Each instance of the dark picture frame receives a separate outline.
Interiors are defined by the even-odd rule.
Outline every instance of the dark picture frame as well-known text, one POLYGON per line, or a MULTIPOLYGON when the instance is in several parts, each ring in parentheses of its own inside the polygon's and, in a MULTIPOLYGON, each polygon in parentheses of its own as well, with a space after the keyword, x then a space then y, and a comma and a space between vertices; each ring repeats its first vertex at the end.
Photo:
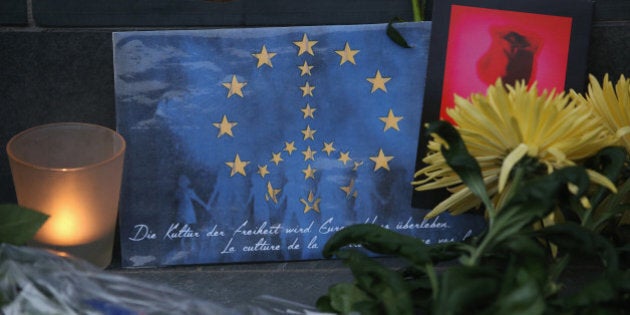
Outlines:
MULTIPOLYGON (((467 98, 472 93, 482 93, 500 77, 507 85, 523 79, 529 84, 536 82, 538 89, 562 91, 572 89, 582 92, 586 79, 587 55, 592 17, 593 3, 589 0, 558 0, 554 1, 534 0, 505 1, 501 0, 444 0, 434 2, 432 28, 422 118, 422 126, 429 122, 439 120, 450 120, 446 112, 447 107, 453 106, 454 94, 467 98)), ((415 208, 432 208, 447 196, 446 191, 428 193, 415 191, 412 201, 415 208)), ((422 161, 427 152, 426 146, 430 136, 421 128, 415 169, 420 170, 424 165, 422 161)))

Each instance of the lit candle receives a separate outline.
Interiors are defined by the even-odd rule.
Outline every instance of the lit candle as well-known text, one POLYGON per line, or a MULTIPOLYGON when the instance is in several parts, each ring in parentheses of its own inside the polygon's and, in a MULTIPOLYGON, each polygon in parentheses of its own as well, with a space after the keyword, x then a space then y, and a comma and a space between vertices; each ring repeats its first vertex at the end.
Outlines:
MULTIPOLYGON (((94 208, 99 201, 87 194, 80 188, 90 184, 87 182, 73 181, 65 177, 63 183, 50 187, 50 195, 37 207, 48 214, 49 218, 35 236, 35 240, 41 243, 46 243, 59 246, 73 246, 90 243, 107 234, 115 228, 115 212, 101 211, 94 208)), ((59 176, 70 177, 68 173, 59 176)))
POLYGON ((68 253, 86 260, 104 268, 110 263, 112 251, 123 165, 125 142, 121 136, 108 128, 89 124, 71 123, 62 123, 41 126, 29 129, 13 137, 6 146, 19 205, 49 214, 48 219, 35 236, 31 245, 45 247, 68 253))

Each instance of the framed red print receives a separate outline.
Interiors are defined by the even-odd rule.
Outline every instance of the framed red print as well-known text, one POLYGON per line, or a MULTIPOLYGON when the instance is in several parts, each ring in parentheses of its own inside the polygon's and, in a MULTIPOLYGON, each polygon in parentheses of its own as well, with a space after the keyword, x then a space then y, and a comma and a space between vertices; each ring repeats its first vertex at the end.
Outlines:
MULTIPOLYGON (((555 1, 533 0, 506 1, 498 0, 443 0, 434 2, 431 41, 422 116, 422 124, 440 119, 450 121, 446 110, 454 105, 454 96, 468 97, 471 93, 482 93, 500 77, 505 84, 513 85, 516 81, 524 81, 530 85, 535 83, 540 90, 546 89, 559 91, 569 89, 582 90, 585 82, 588 44, 591 23, 592 5, 591 0, 559 0, 555 1)), ((416 192, 413 199, 414 206, 422 208, 432 207, 441 196, 437 194, 425 194, 416 192)), ((422 168, 422 160, 426 154, 427 135, 421 132, 417 156, 417 169, 422 168)))

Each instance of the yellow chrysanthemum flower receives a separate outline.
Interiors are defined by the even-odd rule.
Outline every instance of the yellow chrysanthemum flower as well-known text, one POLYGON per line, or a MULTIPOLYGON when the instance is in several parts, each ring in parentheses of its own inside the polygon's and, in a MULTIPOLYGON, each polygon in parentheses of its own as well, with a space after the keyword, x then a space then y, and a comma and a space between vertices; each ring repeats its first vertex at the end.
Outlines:
POLYGON ((609 131, 619 137, 619 141, 618 145, 623 145, 630 154, 630 80, 621 75, 615 87, 606 73, 601 86, 593 74, 589 76, 589 80, 588 93, 585 99, 583 96, 572 91, 572 96, 583 102, 593 110, 595 114, 601 117, 609 131))
MULTIPOLYGON (((583 102, 602 118, 609 131, 618 137, 617 145, 624 146, 627 152, 630 153, 630 80, 621 75, 614 87, 607 73, 604 77, 601 86, 595 76, 589 74, 589 80, 588 93, 585 98, 581 94, 571 91, 573 97, 583 102)), ((626 210, 619 224, 630 224, 630 211, 626 210)), ((630 201, 630 195, 625 198, 630 201)))
MULTIPOLYGON (((501 202, 502 193, 509 184, 509 174, 517 162, 527 155, 536 159, 546 166, 548 172, 567 166, 575 165, 578 161, 593 155, 603 148, 612 144, 615 140, 603 125, 601 119, 593 114, 588 107, 580 105, 567 94, 544 90, 540 95, 535 84, 529 88, 522 82, 513 86, 505 85, 499 80, 488 88, 486 95, 472 94, 468 100, 455 95, 455 106, 446 112, 452 118, 469 152, 479 163, 488 192, 493 198, 495 203, 501 202)), ((434 140, 428 143, 429 152, 423 161, 427 166, 417 172, 415 176, 418 180, 412 183, 419 192, 439 188, 448 188, 452 194, 428 213, 426 217, 433 217, 447 210, 454 214, 459 214, 478 206, 480 202, 462 182, 459 177, 447 164, 440 151, 441 142, 434 140)), ((591 180, 615 191, 614 185, 605 177, 594 171, 588 171, 591 180)))

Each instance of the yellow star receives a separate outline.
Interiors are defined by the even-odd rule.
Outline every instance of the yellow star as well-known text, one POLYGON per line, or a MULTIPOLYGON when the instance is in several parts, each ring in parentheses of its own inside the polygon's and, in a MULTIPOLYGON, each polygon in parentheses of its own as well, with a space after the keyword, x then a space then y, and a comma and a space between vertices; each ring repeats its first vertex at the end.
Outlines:
POLYGON ((259 68, 263 65, 265 64, 269 66, 269 67, 273 67, 271 60, 271 58, 275 57, 277 53, 269 52, 268 52, 265 46, 266 45, 263 45, 260 53, 255 53, 251 55, 258 59, 257 68, 259 68))
POLYGON ((291 155, 293 151, 295 151, 296 150, 295 143, 294 141, 290 142, 285 142, 285 144, 284 151, 288 152, 289 155, 291 155))
MULTIPOLYGON (((355 179, 353 178, 352 178, 348 186, 341 186, 340 189, 346 193, 346 197, 348 198, 352 195, 351 194, 353 191, 355 183, 355 179)), ((356 193, 355 196, 353 197, 356 197, 356 193)))
POLYGON ((340 152, 340 156, 338 160, 342 162, 345 166, 347 162, 351 160, 350 156, 349 155, 349 151, 345 152, 340 152))
POLYGON ((301 171, 305 174, 304 180, 305 178, 305 180, 309 178, 315 179, 314 175, 316 171, 316 169, 311 168, 311 166, 312 165, 308 164, 307 168, 301 171))
POLYGON ((381 148, 380 150, 379 148, 379 152, 377 156, 371 157, 369 159, 376 163, 375 164, 374 171, 376 171, 381 168, 383 168, 389 171, 390 169, 388 163, 388 162, 394 158, 393 156, 386 156, 381 148))
POLYGON ((353 162, 354 164, 353 171, 357 171, 360 166, 363 165, 363 161, 355 161, 353 162))
POLYGON ((317 45, 318 41, 309 41, 307 36, 305 33, 301 41, 294 41, 293 44, 299 47, 298 56, 299 56, 306 52, 307 53, 313 56, 314 56, 314 53, 312 48, 316 43, 317 45))
POLYGON ((251 162, 247 161, 241 161, 241 160, 238 154, 236 154, 235 159, 233 162, 225 162, 227 166, 231 167, 231 172, 230 177, 232 177, 236 174, 238 173, 244 176, 246 176, 245 167, 246 166, 251 162))
POLYGON ((310 95, 312 98, 313 94, 312 92, 315 88, 315 86, 310 86, 309 82, 307 81, 304 86, 300 87, 300 88, 303 92, 303 97, 310 95))
POLYGON ((313 114, 315 110, 316 112, 316 108, 311 108, 309 104, 307 103, 305 107, 300 110, 304 113, 303 118, 305 119, 309 117, 313 119, 314 119, 314 115, 313 114))
POLYGON ((240 96, 243 97, 243 95, 242 88, 247 85, 247 82, 238 82, 236 75, 233 75, 232 78, 231 83, 229 83, 225 82, 221 84, 228 89, 228 94, 227 96, 228 98, 235 94, 240 96))
POLYGON ((314 161, 314 155, 318 152, 316 151, 311 150, 310 146, 308 146, 307 149, 308 150, 302 151, 302 153, 304 156, 304 161, 310 160, 309 159, 314 161))
POLYGON ((383 92, 388 92, 385 86, 385 82, 386 83, 392 79, 389 77, 382 77, 382 76, 379 70, 376 71, 375 77, 369 78, 366 79, 371 83, 372 83, 372 87, 371 92, 373 93, 377 90, 379 89, 385 91, 383 92))
POLYGON ((313 209, 313 208, 309 202, 303 198, 300 198, 300 202, 301 202, 305 205, 304 210, 303 212, 306 213, 313 209))
POLYGON ((345 62, 349 62, 356 65, 356 63, 354 57, 359 51, 360 50, 352 50, 347 42, 346 42, 343 50, 339 50, 335 51, 337 54, 341 56, 340 65, 344 64, 345 62))
POLYGON ((268 170, 268 166, 266 165, 260 166, 262 165, 258 165, 258 171, 257 173, 263 178, 270 173, 268 170))
POLYGON ((327 153, 328 156, 330 156, 330 154, 336 150, 333 146, 333 142, 328 143, 324 142, 324 149, 323 147, 322 151, 327 153))
POLYGON ((272 156, 273 156, 271 160, 273 162, 277 165, 283 160, 281 156, 281 152, 275 153, 272 152, 272 156))
POLYGON ((304 135, 303 140, 305 140, 309 139, 314 140, 314 135, 316 132, 316 130, 312 130, 308 124, 306 129, 301 131, 303 134, 304 135))
POLYGON ((313 210, 319 213, 320 212, 319 208, 319 204, 321 200, 321 198, 319 198, 315 199, 312 191, 309 191, 309 194, 306 200, 303 198, 300 199, 300 203, 301 202, 305 205, 304 209, 304 213, 311 211, 309 210, 313 210))
POLYGON ((271 182, 268 181, 267 186, 267 195, 266 193, 265 198, 267 201, 271 200, 275 203, 277 204, 278 202, 277 196, 281 191, 281 189, 276 189, 272 186, 271 182))
POLYGON ((391 109, 390 109, 387 117, 379 117, 379 119, 385 123, 384 130, 385 131, 386 131, 391 128, 396 129, 394 130, 400 131, 398 124, 399 121, 403 119, 403 117, 401 116, 394 116, 393 110, 391 109))
POLYGON ((218 132, 217 138, 221 137, 222 135, 226 134, 233 137, 232 128, 238 124, 235 122, 229 122, 227 119, 226 115, 223 115, 222 121, 219 123, 213 123, 213 127, 214 126, 219 129, 219 134, 218 132))
POLYGON ((310 70, 313 68, 314 68, 314 66, 310 66, 305 60, 304 63, 302 66, 298 66, 298 67, 301 71, 301 76, 308 75, 310 76, 311 74, 310 70))

